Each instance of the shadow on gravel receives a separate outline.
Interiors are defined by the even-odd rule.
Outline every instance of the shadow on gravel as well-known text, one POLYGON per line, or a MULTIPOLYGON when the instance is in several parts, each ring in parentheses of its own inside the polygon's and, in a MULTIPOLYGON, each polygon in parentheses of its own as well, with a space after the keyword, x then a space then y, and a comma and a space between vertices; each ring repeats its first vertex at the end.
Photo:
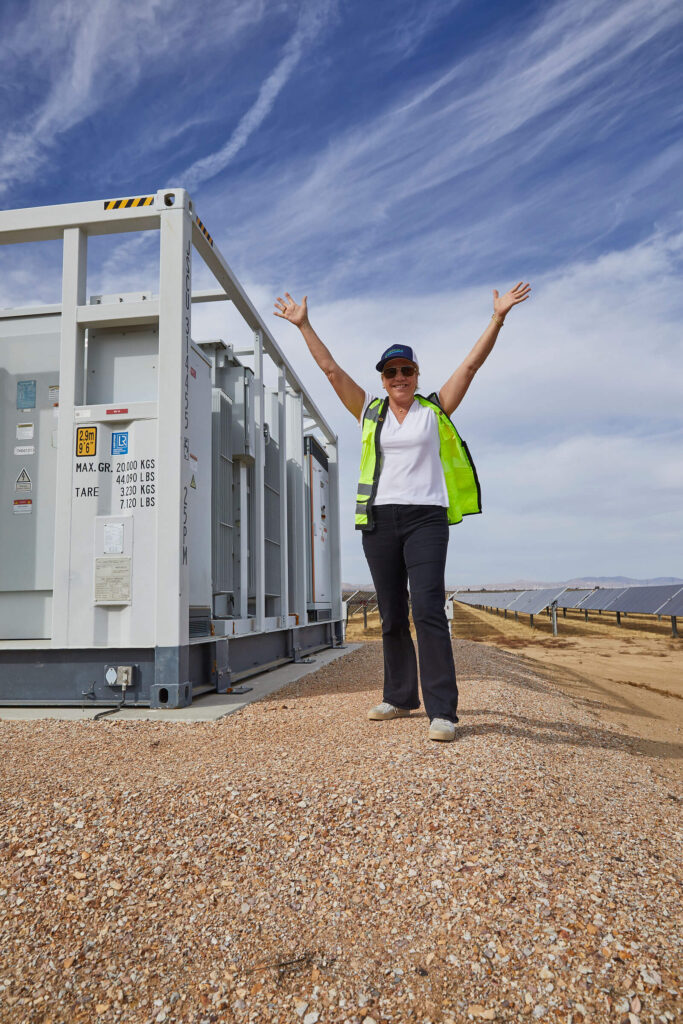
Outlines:
POLYGON ((683 760, 683 745, 643 739, 631 736, 625 736, 613 731, 572 723, 544 720, 492 709, 459 709, 460 723, 458 727, 458 739, 470 736, 502 735, 527 739, 543 745, 571 745, 584 748, 619 750, 631 755, 654 757, 669 760, 683 760), (471 725, 467 723, 471 716, 492 716, 499 720, 494 723, 483 722, 471 725))
MULTIPOLYGON (((683 744, 647 739, 597 726, 585 726, 569 721, 542 720, 495 709, 472 709, 465 706, 459 709, 458 739, 470 736, 499 735, 518 737, 546 746, 571 744, 575 747, 622 751, 632 756, 645 756, 675 762, 683 760, 683 744), (497 721, 471 723, 474 716, 489 716, 497 721)), ((598 701, 577 693, 569 694, 556 686, 552 678, 545 678, 520 655, 485 646, 475 641, 455 640, 454 647, 457 674, 462 679, 490 678, 493 682, 500 676, 506 685, 545 696, 563 699, 571 706, 581 708, 597 718, 594 708, 615 710, 623 714, 644 715, 643 709, 635 707, 624 697, 614 704, 614 696, 605 692, 605 698, 598 701)), ((260 700, 261 706, 276 705, 280 709, 299 707, 319 696, 332 693, 366 693, 369 701, 381 698, 382 660, 381 645, 371 643, 312 674, 260 700), (368 648, 375 655, 368 664, 368 648), (362 667, 359 675, 357 661, 362 667)), ((422 709, 412 717, 426 717, 422 709)))
POLYGON ((571 669, 554 666, 545 670, 551 678, 543 676, 543 666, 539 664, 539 660, 505 651, 491 651, 491 665, 500 664, 505 666, 505 679, 510 685, 540 693, 557 696, 563 695, 574 702, 589 709, 593 707, 622 714, 659 720, 661 716, 632 701, 624 693, 616 697, 614 693, 590 677, 571 669), (593 699, 579 692, 568 694, 556 685, 557 680, 566 686, 579 687, 584 686, 600 694, 600 700, 593 699))
MULTIPOLYGON (((544 677, 538 663, 517 654, 483 645, 474 641, 458 639, 453 642, 457 678, 495 678, 501 670, 508 685, 541 694, 565 698, 588 709, 592 707, 616 711, 625 714, 659 718, 656 714, 649 713, 622 696, 616 703, 614 695, 605 690, 603 699, 597 701, 579 693, 567 694, 557 687, 551 678, 544 677)), ((370 701, 381 700, 383 663, 381 644, 369 642, 346 656, 297 681, 260 698, 260 704, 284 704, 297 700, 312 698, 330 693, 367 693, 370 701), (356 664, 358 660, 363 665, 359 673, 356 664), (370 652, 372 659, 369 663, 367 657, 370 652)), ((562 670, 575 683, 591 682, 588 678, 562 670)), ((558 675, 559 670, 548 669, 548 674, 558 675)), ((602 689, 598 684, 592 683, 593 689, 602 689)))

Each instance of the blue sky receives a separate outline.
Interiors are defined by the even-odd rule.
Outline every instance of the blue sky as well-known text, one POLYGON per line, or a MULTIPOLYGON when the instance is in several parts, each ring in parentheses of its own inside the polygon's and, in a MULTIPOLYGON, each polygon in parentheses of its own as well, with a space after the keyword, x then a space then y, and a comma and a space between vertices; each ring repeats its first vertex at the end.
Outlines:
MULTIPOLYGON (((169 185, 188 186, 205 223, 339 435, 343 472, 344 578, 360 582, 369 579, 352 521, 359 433, 288 324, 270 318, 274 294, 308 292, 313 322, 340 362, 367 388, 375 387, 374 354, 396 339, 411 342, 420 352, 423 391, 436 390, 473 344, 490 317, 492 288, 505 289, 521 278, 533 282, 533 299, 511 313, 494 351, 453 418, 473 452, 482 482, 485 514, 452 529, 447 579, 456 584, 521 578, 561 579, 577 575, 683 575, 681 524, 683 501, 681 337, 683 14, 676 2, 480 3, 334 0, 225 2, 4 0, 0 14, 0 206, 11 208, 144 193, 169 185)), ((0 254, 0 304, 58 299, 58 246, 43 245, 0 254)), ((154 243, 106 239, 91 247, 92 291, 153 287, 154 243)), ((224 312, 201 310, 194 337, 225 333, 224 312)))

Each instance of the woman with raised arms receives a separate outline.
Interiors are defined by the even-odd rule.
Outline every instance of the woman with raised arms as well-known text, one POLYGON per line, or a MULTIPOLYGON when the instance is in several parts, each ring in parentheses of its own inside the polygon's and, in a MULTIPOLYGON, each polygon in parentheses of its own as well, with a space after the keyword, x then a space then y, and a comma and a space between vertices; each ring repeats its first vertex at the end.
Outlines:
POLYGON ((277 299, 275 314, 298 327, 311 353, 346 408, 362 424, 361 461, 355 516, 377 595, 382 625, 384 664, 383 702, 370 710, 369 719, 379 721, 406 717, 419 706, 417 661, 410 631, 408 586, 417 639, 421 688, 426 712, 430 720, 429 739, 452 742, 457 721, 458 691, 448 622, 445 613, 445 566, 450 526, 469 514, 481 512, 480 485, 468 450, 449 418, 469 389, 475 375, 492 350, 508 312, 529 297, 530 285, 520 282, 502 296, 494 289, 492 319, 470 352, 439 389, 425 397, 418 393, 419 361, 414 348, 401 344, 390 345, 376 363, 384 396, 365 391, 339 365, 309 323, 306 295, 299 304, 287 293, 277 299))

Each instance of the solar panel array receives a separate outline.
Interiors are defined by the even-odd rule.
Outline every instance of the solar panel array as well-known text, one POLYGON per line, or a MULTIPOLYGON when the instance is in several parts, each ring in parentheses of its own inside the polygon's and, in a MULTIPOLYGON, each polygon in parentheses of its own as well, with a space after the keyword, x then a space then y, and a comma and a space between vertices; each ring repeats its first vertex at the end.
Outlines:
POLYGON ((543 589, 523 591, 460 593, 454 595, 455 599, 471 605, 482 605, 499 609, 520 612, 524 614, 534 615, 541 611, 554 601, 564 592, 565 588, 548 588, 543 589))
POLYGON ((629 588, 618 600, 618 606, 613 609, 625 612, 652 614, 657 613, 663 604, 667 602, 682 587, 654 585, 656 586, 639 586, 629 588))
POLYGON ((592 610, 606 610, 612 606, 617 599, 626 592, 627 588, 604 588, 596 590, 586 599, 581 603, 581 608, 592 610))
POLYGON ((492 607, 502 610, 510 610, 533 616, 555 602, 561 607, 594 610, 608 610, 622 613, 657 614, 668 616, 683 615, 683 588, 680 584, 666 585, 638 586, 622 588, 597 588, 593 590, 568 590, 564 588, 551 588, 523 591, 491 592, 487 591, 454 593, 454 598, 466 604, 492 607))
POLYGON ((465 600, 465 603, 474 604, 485 604, 491 607, 496 607, 502 609, 507 608, 511 602, 520 596, 520 591, 514 592, 486 592, 480 595, 470 594, 456 594, 454 595, 457 600, 465 600))
POLYGON ((360 588, 353 591, 349 590, 343 592, 342 597, 347 604, 347 616, 349 617, 361 611, 365 606, 369 612, 373 611, 377 606, 376 590, 368 588, 360 588))
POLYGON ((670 597, 662 607, 657 612, 663 616, 683 616, 683 587, 677 593, 670 597))
POLYGON ((505 602, 512 600, 519 596, 519 592, 507 592, 503 594, 499 592, 463 592, 453 594, 455 599, 464 603, 472 605, 483 605, 500 608, 506 607, 505 602))
POLYGON ((518 596, 517 599, 508 605, 508 610, 516 611, 523 614, 536 615, 554 602, 564 593, 566 588, 562 587, 527 591, 518 596))
POLYGON ((578 608, 584 600, 594 592, 592 589, 583 589, 581 590, 568 590, 564 593, 561 605, 564 608, 578 608))

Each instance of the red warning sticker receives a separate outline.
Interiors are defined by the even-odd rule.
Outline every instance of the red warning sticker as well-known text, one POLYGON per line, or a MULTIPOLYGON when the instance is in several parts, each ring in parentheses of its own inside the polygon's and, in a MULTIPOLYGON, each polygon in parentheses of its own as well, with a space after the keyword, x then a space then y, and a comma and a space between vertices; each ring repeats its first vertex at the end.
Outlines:
POLYGON ((13 514, 32 514, 32 499, 15 499, 13 503, 13 514))
POLYGON ((113 408, 111 409, 107 409, 106 412, 107 415, 113 415, 128 414, 128 408, 113 408))

